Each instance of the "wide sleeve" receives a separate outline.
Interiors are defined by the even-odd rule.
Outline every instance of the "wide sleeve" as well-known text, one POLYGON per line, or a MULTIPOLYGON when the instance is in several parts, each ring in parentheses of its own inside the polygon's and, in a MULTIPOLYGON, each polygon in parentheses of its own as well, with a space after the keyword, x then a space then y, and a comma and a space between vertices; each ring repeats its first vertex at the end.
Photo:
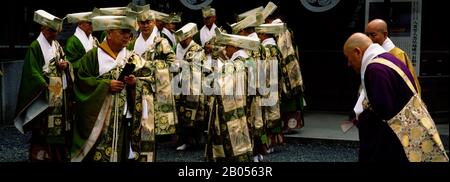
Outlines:
POLYGON ((80 59, 80 66, 78 72, 75 86, 74 91, 77 104, 77 111, 76 132, 77 138, 82 138, 86 139, 89 135, 92 128, 97 118, 99 112, 107 95, 109 94, 109 90, 110 80, 108 79, 99 78, 98 75, 99 75, 98 68, 97 48, 93 48, 95 49, 89 50, 87 54, 80 59))
POLYGON ((42 67, 44 63, 44 59, 38 42, 34 41, 30 46, 25 56, 20 86, 16 111, 16 114, 19 114, 29 106, 29 103, 36 99, 48 86, 47 82, 43 73, 42 67))

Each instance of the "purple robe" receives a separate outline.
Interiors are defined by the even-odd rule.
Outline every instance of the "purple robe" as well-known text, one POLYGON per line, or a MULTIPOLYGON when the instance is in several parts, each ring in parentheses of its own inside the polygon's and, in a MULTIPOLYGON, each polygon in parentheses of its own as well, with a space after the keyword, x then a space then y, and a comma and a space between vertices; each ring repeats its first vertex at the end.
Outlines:
MULTIPOLYGON (((390 127, 383 120, 387 121, 399 113, 412 97, 413 93, 404 81, 402 77, 394 70, 384 65, 377 63, 373 63, 368 65, 365 73, 364 80, 368 100, 373 110, 366 110, 360 115, 358 125, 360 141, 360 161, 402 161, 407 162, 408 160, 401 144, 397 137, 390 127)), ((399 60, 389 53, 382 53, 376 57, 385 59, 395 64, 406 74, 413 85, 416 88, 412 75, 406 66, 399 60)))
MULTIPOLYGON (((366 70, 365 75, 365 84, 368 98, 371 105, 375 112, 380 115, 382 119, 389 120, 402 110, 405 105, 406 105, 413 95, 412 91, 410 89, 401 76, 394 70, 382 64, 375 63, 373 64, 369 64, 366 70)), ((387 60, 393 63, 397 66, 406 74, 416 90, 415 83, 411 73, 405 65, 398 59, 389 53, 384 53, 377 56, 387 60)))

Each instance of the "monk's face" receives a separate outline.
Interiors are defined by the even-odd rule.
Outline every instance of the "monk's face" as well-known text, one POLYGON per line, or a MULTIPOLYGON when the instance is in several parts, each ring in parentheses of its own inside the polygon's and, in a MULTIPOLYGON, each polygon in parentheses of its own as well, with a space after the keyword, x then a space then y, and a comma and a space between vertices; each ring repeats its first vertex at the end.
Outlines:
POLYGON ((110 30, 108 34, 108 39, 109 39, 108 43, 112 44, 112 46, 120 48, 126 47, 131 38, 132 32, 131 34, 131 30, 127 29, 113 29, 115 30, 110 30))
POLYGON ((176 24, 174 23, 167 23, 165 26, 165 28, 171 31, 171 32, 175 32, 176 30, 176 24))
POLYGON ((238 35, 244 36, 248 36, 250 34, 248 32, 244 30, 240 30, 238 33, 238 35))
POLYGON ((183 48, 187 48, 187 45, 188 47, 192 40, 192 37, 189 37, 180 42, 180 44, 183 48))
POLYGON ((147 20, 143 21, 139 21, 139 24, 138 22, 140 32, 145 35, 149 35, 153 32, 150 32, 154 29, 152 29, 154 25, 154 21, 150 20, 147 20))
POLYGON ((216 16, 212 16, 204 18, 203 22, 204 20, 204 25, 208 27, 213 27, 211 26, 215 23, 216 19, 216 16))
POLYGON ((83 21, 84 22, 80 22, 78 26, 87 34, 85 35, 89 35, 92 34, 93 30, 92 24, 91 22, 83 21))
POLYGON ((226 45, 225 50, 226 50, 226 54, 228 58, 231 58, 233 54, 239 50, 237 47, 229 45, 226 45))
POLYGON ((383 32, 380 28, 372 24, 369 24, 366 28, 365 32, 368 37, 374 42, 372 43, 377 43, 381 45, 382 45, 385 40, 386 40, 387 36, 387 32, 383 32))
POLYGON ((158 31, 162 31, 164 27, 165 24, 166 23, 160 20, 156 20, 155 24, 158 30, 158 31))
POLYGON ((57 31, 53 29, 46 26, 43 26, 41 29, 41 31, 43 35, 50 44, 53 40, 56 40, 58 33, 57 31))
POLYGON ((359 74, 361 70, 361 63, 363 54, 361 50, 359 48, 347 49, 349 48, 344 48, 344 54, 347 59, 348 63, 348 66, 353 68, 355 72, 359 74))
POLYGON ((259 39, 262 41, 270 37, 269 36, 269 35, 264 33, 257 33, 259 39))

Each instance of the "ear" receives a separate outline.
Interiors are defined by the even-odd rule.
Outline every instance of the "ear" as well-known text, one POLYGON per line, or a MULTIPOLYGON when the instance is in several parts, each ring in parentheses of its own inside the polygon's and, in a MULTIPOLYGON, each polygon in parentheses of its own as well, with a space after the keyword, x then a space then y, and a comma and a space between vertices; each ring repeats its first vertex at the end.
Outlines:
POLYGON ((353 50, 356 55, 362 55, 363 53, 362 49, 358 47, 355 47, 354 50, 353 50))

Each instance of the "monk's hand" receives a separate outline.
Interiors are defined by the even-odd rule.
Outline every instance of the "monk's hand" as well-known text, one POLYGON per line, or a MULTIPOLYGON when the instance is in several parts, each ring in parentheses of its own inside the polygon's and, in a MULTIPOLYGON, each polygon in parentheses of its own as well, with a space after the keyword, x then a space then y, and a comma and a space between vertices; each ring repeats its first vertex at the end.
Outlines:
POLYGON ((126 85, 122 82, 117 80, 111 80, 110 85, 110 91, 113 92, 120 92, 125 86, 126 85))
POLYGON ((65 70, 68 66, 68 62, 64 60, 62 60, 58 62, 58 68, 61 70, 65 70))
POLYGON ((133 75, 128 75, 130 76, 125 76, 124 78, 126 85, 130 87, 134 87, 136 84, 136 77, 133 75))

